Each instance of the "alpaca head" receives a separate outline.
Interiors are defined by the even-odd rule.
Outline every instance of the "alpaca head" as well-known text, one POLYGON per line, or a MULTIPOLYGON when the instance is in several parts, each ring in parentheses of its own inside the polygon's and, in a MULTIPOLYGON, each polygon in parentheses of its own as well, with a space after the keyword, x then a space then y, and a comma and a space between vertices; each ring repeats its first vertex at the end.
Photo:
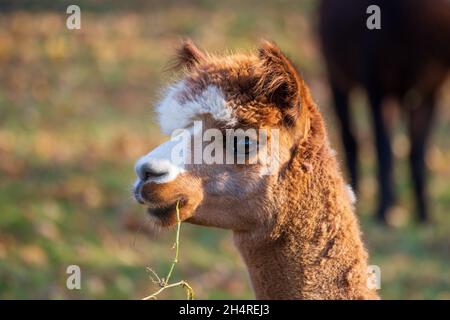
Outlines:
POLYGON ((169 226, 176 223, 176 203, 179 202, 181 219, 191 223, 240 231, 244 231, 270 224, 272 217, 268 208, 274 206, 278 199, 270 193, 276 186, 280 171, 289 161, 292 151, 305 129, 302 108, 309 93, 302 80, 291 63, 273 43, 263 42, 255 54, 218 57, 203 53, 192 42, 186 41, 177 52, 176 65, 185 71, 183 78, 169 87, 157 107, 161 130, 172 138, 138 160, 135 166, 137 177, 134 187, 134 194, 137 201, 147 207, 150 217, 157 226, 169 226))

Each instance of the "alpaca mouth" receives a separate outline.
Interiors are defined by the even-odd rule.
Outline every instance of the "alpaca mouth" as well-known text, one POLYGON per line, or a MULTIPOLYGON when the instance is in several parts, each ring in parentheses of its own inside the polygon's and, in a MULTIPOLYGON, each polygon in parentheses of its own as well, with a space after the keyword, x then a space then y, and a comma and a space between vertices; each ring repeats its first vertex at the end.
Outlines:
POLYGON ((167 218, 172 216, 172 214, 176 214, 177 205, 178 203, 178 208, 180 209, 187 204, 187 199, 184 197, 180 197, 174 201, 163 204, 154 205, 149 205, 147 212, 151 215, 158 218, 162 219, 167 218))
POLYGON ((175 193, 168 197, 164 196, 164 194, 154 190, 152 186, 145 188, 148 184, 139 180, 134 185, 132 194, 137 202, 147 207, 147 212, 155 224, 162 226, 169 226, 177 223, 177 204, 178 206, 180 219, 185 220, 191 212, 190 207, 191 207, 188 203, 188 195, 181 193, 175 193))
POLYGON ((136 181, 133 187, 133 191, 132 192, 135 199, 139 204, 145 204, 146 202, 143 197, 142 193, 142 189, 144 184, 144 182, 140 181, 136 181))

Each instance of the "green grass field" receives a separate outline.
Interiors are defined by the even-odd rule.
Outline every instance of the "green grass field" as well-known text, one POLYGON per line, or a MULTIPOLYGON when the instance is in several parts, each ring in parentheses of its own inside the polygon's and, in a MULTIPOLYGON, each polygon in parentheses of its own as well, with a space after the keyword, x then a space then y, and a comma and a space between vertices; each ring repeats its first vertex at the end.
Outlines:
MULTIPOLYGON (((299 66, 325 116, 334 146, 340 151, 323 64, 314 34, 315 18, 315 1, 279 1, 272 3, 227 1, 226 5, 216 1, 203 0, 189 5, 185 2, 147 5, 146 10, 128 9, 102 10, 96 7, 82 12, 82 29, 72 31, 65 28, 65 10, 14 11, 0 14, 0 299, 26 298, 75 299, 139 299, 157 290, 149 278, 145 267, 150 266, 162 274, 168 271, 174 252, 172 248, 175 230, 158 232, 147 227, 143 208, 133 201, 130 190, 134 179, 133 164, 137 158, 147 152, 164 139, 154 121, 152 109, 162 87, 176 75, 163 71, 180 37, 191 37, 202 47, 214 52, 252 49, 260 38, 274 39, 299 66), (67 290, 66 285, 66 267, 73 264, 81 266, 81 290, 67 290)), ((371 255, 371 263, 381 266, 382 278, 381 296, 385 299, 450 299, 450 94, 450 83, 443 90, 427 162, 430 173, 430 193, 435 223, 424 227, 414 225, 414 206, 407 162, 408 147, 402 122, 398 120, 395 131, 396 179, 399 202, 392 214, 393 229, 377 226, 372 219, 376 196, 374 152, 371 133, 363 96, 356 93, 354 108, 362 150, 363 170, 362 193, 358 200, 358 214, 361 218, 365 240, 371 255)), ((230 232, 182 224, 180 260, 172 280, 187 279, 201 299, 252 298, 247 274, 238 253, 233 246, 230 232)), ((166 290, 160 298, 184 298, 182 289, 166 290)))

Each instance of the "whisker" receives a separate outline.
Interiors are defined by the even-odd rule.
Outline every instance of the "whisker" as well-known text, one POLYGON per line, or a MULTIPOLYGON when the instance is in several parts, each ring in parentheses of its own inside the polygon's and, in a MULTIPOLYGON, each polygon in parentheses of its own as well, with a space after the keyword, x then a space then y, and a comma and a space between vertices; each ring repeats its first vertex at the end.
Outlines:
POLYGON ((136 245, 137 237, 140 233, 144 225, 146 225, 149 221, 147 216, 146 219, 143 221, 141 223, 136 231, 135 231, 133 239, 131 246, 134 249, 136 249, 136 245))

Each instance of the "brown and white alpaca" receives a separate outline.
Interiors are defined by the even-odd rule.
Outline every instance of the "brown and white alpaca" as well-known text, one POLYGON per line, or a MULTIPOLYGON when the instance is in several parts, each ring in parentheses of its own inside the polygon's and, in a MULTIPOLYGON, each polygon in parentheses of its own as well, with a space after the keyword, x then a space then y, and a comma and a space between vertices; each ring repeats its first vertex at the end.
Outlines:
POLYGON ((222 57, 205 54, 187 40, 178 51, 176 65, 185 69, 184 78, 171 86, 157 108, 162 131, 169 134, 178 128, 190 128, 195 120, 202 120, 203 130, 216 128, 223 132, 228 128, 279 129, 278 168, 271 174, 262 174, 263 162, 239 164, 202 164, 174 163, 171 157, 175 141, 166 142, 139 160, 136 165, 137 180, 134 186, 136 200, 145 205, 154 224, 162 227, 174 225, 176 221, 176 202, 181 202, 180 216, 183 221, 199 225, 233 230, 235 244, 247 265, 256 299, 377 299, 377 293, 367 287, 367 253, 362 242, 357 220, 353 212, 351 191, 344 182, 336 160, 334 150, 330 148, 323 120, 310 95, 309 90, 293 65, 274 44, 267 42, 261 44, 256 54, 238 54, 222 57))

